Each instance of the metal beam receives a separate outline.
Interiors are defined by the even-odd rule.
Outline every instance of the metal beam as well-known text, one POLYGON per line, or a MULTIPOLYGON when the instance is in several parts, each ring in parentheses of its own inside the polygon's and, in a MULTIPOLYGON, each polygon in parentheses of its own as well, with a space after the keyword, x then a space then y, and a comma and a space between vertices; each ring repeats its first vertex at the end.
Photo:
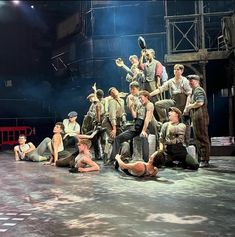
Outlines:
POLYGON ((209 51, 209 52, 205 49, 201 49, 197 52, 178 53, 177 54, 165 55, 165 63, 170 64, 178 63, 183 62, 198 62, 212 60, 218 60, 227 59, 231 53, 231 51, 209 51))

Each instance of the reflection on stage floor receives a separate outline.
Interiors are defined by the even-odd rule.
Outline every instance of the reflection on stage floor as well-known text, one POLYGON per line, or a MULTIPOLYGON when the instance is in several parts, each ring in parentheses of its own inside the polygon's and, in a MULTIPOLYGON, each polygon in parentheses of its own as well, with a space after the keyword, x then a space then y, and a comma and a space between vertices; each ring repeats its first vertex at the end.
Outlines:
POLYGON ((0 198, 0 236, 7 237, 13 237, 17 236, 30 237, 68 236, 73 237, 83 236, 96 237, 123 237, 127 236, 144 237, 164 236, 168 237, 209 236, 234 236, 235 224, 235 207, 234 203, 235 197, 235 157, 211 157, 212 168, 200 169, 195 172, 178 169, 162 169, 156 179, 143 179, 130 177, 103 166, 100 172, 71 174, 67 169, 45 166, 40 163, 14 161, 12 152, 0 152, 0 158, 1 165, 0 170, 1 177, 0 182, 1 187, 0 198))

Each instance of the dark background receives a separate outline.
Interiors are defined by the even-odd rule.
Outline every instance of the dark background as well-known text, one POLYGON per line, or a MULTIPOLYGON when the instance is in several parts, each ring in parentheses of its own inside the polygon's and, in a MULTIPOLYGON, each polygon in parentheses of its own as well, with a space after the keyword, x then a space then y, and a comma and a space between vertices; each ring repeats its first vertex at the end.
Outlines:
MULTIPOLYGON (((164 56, 166 52, 166 38, 164 1, 124 1, 120 2, 104 1, 74 1, 23 1, 17 6, 10 1, 1 1, 0 10, 0 109, 0 126, 28 125, 36 128, 36 135, 33 139, 37 142, 44 136, 51 136, 51 130, 55 121, 61 121, 72 109, 79 113, 78 120, 80 125, 89 105, 86 96, 92 91, 91 86, 96 82, 98 87, 103 89, 106 96, 109 87, 115 86, 121 91, 128 92, 128 85, 125 81, 125 74, 121 69, 117 68, 114 61, 118 57, 122 57, 128 64, 128 57, 132 54, 141 54, 137 42, 138 36, 144 35, 148 47, 156 50, 158 59, 164 63, 164 56), (76 26, 70 34, 66 35, 66 31, 71 25, 71 21, 63 26, 60 24, 77 12, 76 26), (64 52, 61 58, 66 67, 57 58, 50 60, 54 56, 64 52), (57 71, 51 64, 56 65, 57 71), (34 10, 29 6, 34 5, 34 10)), ((229 116, 228 97, 221 97, 221 89, 230 87, 232 79, 226 76, 226 60, 208 62, 206 66, 207 80, 207 90, 211 123, 209 130, 211 136, 229 136, 229 116)), ((168 1, 168 15, 194 14, 193 6, 194 1, 168 1)), ((205 1, 205 8, 206 12, 234 10, 234 1, 205 1)), ((212 28, 221 28, 221 21, 216 19, 212 22, 204 22, 212 28)), ((173 76, 172 66, 166 65, 169 77, 173 76)), ((186 68, 185 75, 193 72, 186 68)), ((216 46, 217 42, 215 39, 214 43, 207 42, 216 46)))

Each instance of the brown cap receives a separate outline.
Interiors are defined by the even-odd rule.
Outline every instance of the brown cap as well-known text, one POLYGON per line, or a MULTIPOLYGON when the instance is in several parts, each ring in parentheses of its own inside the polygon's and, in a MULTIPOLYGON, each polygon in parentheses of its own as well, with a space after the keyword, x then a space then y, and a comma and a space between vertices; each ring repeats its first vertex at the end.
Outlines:
POLYGON ((195 74, 190 74, 192 75, 188 75, 187 78, 189 80, 195 80, 200 81, 200 77, 199 76, 195 74))
POLYGON ((174 107, 170 107, 169 110, 169 111, 173 111, 177 113, 179 118, 180 119, 182 115, 182 113, 178 108, 174 107))

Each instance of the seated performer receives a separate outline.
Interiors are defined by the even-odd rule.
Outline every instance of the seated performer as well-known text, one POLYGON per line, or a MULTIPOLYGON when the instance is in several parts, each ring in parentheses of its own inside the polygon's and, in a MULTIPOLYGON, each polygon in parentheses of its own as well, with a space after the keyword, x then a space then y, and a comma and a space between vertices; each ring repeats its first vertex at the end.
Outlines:
POLYGON ((80 126, 77 122, 77 112, 73 111, 71 111, 68 115, 68 119, 65 119, 63 120, 64 130, 65 133, 63 139, 64 147, 66 148, 71 147, 75 147, 78 140, 77 141, 77 136, 80 132, 80 126))
POLYGON ((100 169, 99 165, 92 160, 91 155, 90 149, 91 147, 91 141, 87 139, 79 139, 78 147, 79 149, 79 153, 77 157, 75 159, 75 167, 70 169, 69 172, 73 173, 84 172, 99 171, 100 169))
POLYGON ((115 137, 112 149, 112 152, 110 156, 109 164, 111 164, 114 162, 116 154, 120 153, 120 147, 121 143, 122 143, 131 139, 132 139, 137 136, 140 135, 142 139, 143 160, 147 162, 149 157, 149 151, 148 136, 148 132, 147 130, 150 122, 151 122, 153 115, 153 105, 149 100, 149 92, 145 91, 142 91, 139 93, 140 97, 141 105, 137 107, 135 107, 134 103, 131 109, 132 115, 135 120, 134 125, 134 126, 125 131, 116 137, 115 137))
POLYGON ((183 114, 183 112, 185 108, 189 103, 192 92, 192 90, 186 77, 182 76, 184 70, 184 66, 180 64, 176 64, 175 66, 174 64, 174 74, 175 76, 167 81, 161 86, 157 89, 151 92, 150 95, 153 96, 157 95, 165 91, 169 91, 171 98, 158 101, 155 104, 155 108, 158 114, 160 121, 163 122, 167 121, 167 119, 168 109, 173 106, 178 108, 183 114))
POLYGON ((14 147, 15 159, 17 161, 23 160, 24 161, 43 161, 47 160, 47 158, 43 156, 47 148, 47 143, 50 142, 50 139, 48 138, 47 142, 43 142, 36 148, 32 142, 30 142, 26 143, 27 139, 25 135, 24 134, 20 134, 18 139, 19 145, 18 145, 14 147))
POLYGON ((187 153, 186 147, 184 143, 185 141, 185 137, 186 125, 180 122, 181 117, 182 113, 178 108, 174 107, 170 107, 169 112, 169 122, 165 122, 161 128, 159 150, 154 153, 153 156, 157 156, 158 162, 167 167, 171 167, 174 166, 174 161, 179 162, 183 168, 188 168, 193 170, 197 170, 199 166, 198 162, 196 158, 191 156, 187 153))
POLYGON ((127 174, 132 176, 141 177, 153 177, 157 175, 158 174, 158 170, 156 166, 154 157, 152 155, 149 159, 148 162, 144 162, 140 161, 132 163, 126 163, 122 161, 121 156, 122 155, 117 154, 115 157, 117 163, 115 166, 116 170, 118 167, 119 166, 122 171, 127 174))
POLYGON ((64 149, 62 135, 64 132, 64 126, 62 122, 57 122, 53 130, 54 135, 48 145, 50 149, 51 152, 50 161, 43 164, 47 165, 51 165, 55 166, 58 159, 63 158, 67 157, 71 155, 71 153, 65 150, 64 149))

